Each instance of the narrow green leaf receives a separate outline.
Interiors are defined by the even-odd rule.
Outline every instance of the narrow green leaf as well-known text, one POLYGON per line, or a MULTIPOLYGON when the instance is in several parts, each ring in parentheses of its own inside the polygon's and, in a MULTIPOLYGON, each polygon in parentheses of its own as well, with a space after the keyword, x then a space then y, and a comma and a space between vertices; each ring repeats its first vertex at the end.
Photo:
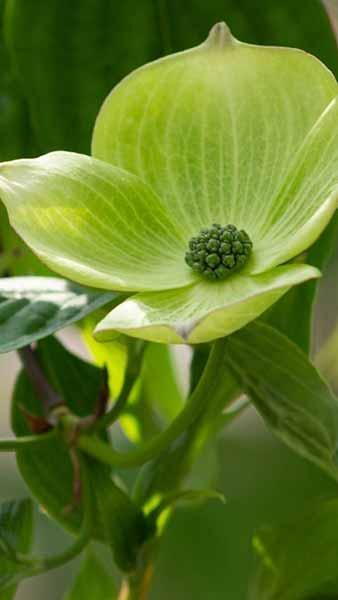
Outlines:
POLYGON ((296 345, 283 335, 264 323, 256 322, 235 334, 229 339, 227 357, 228 365, 264 419, 268 427, 290 447, 322 468, 338 480, 338 472, 335 460, 338 440, 338 401, 304 353, 296 345))
POLYGON ((168 494, 161 500, 156 508, 150 512, 150 518, 156 522, 163 512, 177 504, 185 503, 190 504, 201 504, 210 500, 218 500, 225 503, 225 498, 222 493, 211 489, 191 489, 189 490, 182 490, 168 494))
MULTIPOLYGON (((3 16, 6 0, 0 0, 0 99, 1 103, 0 120, 0 161, 11 160, 26 156, 32 156, 37 153, 36 145, 30 122, 28 104, 25 99, 24 94, 16 79, 12 66, 8 50, 5 42, 3 16)), ((47 270, 21 240, 10 226, 4 210, 0 206, 0 251, 7 255, 11 255, 12 259, 6 271, 15 275, 30 274, 43 275, 47 274, 47 270)))
MULTIPOLYGON (((17 451, 17 461, 20 473, 33 494, 49 515, 57 520, 65 527, 73 532, 78 532, 82 519, 82 511, 78 508, 68 512, 64 509, 72 502, 72 493, 73 471, 67 448, 62 442, 55 439, 51 441, 43 441, 32 448, 17 451)), ((56 389, 74 413, 83 416, 93 411, 101 385, 101 374, 99 369, 68 352, 56 339, 48 338, 38 343, 37 354, 41 365, 49 381, 56 389)), ((36 415, 42 415, 41 402, 25 372, 20 372, 15 387, 12 403, 12 424, 15 434, 20 437, 31 433, 28 427, 21 407, 36 415)), ((103 533, 97 532, 98 538, 103 533)))
POLYGON ((90 137, 95 117, 101 103, 111 88, 116 83, 133 68, 160 54, 156 5, 152 0, 146 0, 141 3, 130 0, 121 3, 89 0, 77 0, 70 2, 62 0, 12 0, 7 5, 6 26, 6 36, 18 77, 28 101, 34 130, 42 152, 59 149, 66 149, 88 153, 90 148, 90 137))
POLYGON ((27 567, 21 564, 16 554, 28 553, 31 545, 33 533, 33 504, 31 500, 27 499, 4 502, 0 506, 0 596, 1 600, 9 600, 14 597, 16 589, 16 584, 27 575, 27 567))
POLYGON ((257 535, 254 540, 254 546, 260 558, 260 562, 251 587, 249 596, 250 600, 335 600, 338 596, 338 576, 337 572, 338 552, 338 502, 335 498, 317 505, 305 514, 279 528, 264 530, 257 535))
POLYGON ((62 279, 39 277, 0 278, 0 352, 8 352, 22 347, 47 336, 81 319, 104 304, 117 300, 118 295, 113 293, 103 293, 97 290, 85 288, 62 279))
POLYGON ((91 549, 86 553, 74 582, 69 593, 68 592, 63 600, 83 600, 86 598, 90 598, 94 600, 113 600, 116 596, 116 590, 113 577, 108 573, 101 561, 91 549))
POLYGON ((28 106, 17 82, 14 75, 8 51, 4 37, 4 21, 3 16, 6 0, 1 0, 0 5, 0 93, 1 101, 0 124, 0 161, 18 158, 24 154, 31 156, 35 149, 32 140, 31 128, 28 116, 28 106))

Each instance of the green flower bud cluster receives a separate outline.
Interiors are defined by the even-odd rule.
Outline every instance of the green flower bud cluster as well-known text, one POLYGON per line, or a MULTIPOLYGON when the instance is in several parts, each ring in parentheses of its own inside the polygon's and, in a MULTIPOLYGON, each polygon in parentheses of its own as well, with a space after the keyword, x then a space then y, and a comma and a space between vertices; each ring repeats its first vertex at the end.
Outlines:
POLYGON ((198 235, 190 240, 189 245, 189 250, 185 256, 186 263, 194 270, 210 280, 223 280, 235 271, 243 267, 250 255, 252 250, 252 243, 247 233, 243 230, 239 230, 233 225, 222 226, 218 224, 214 224, 209 228, 202 229, 198 235))

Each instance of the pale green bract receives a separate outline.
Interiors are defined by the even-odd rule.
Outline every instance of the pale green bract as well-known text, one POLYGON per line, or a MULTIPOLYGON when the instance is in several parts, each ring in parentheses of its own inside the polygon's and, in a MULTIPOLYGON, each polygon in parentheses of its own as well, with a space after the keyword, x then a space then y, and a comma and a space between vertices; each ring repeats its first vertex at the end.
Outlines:
POLYGON ((328 223, 337 207, 338 189, 338 118, 337 83, 332 74, 315 58, 299 50, 248 45, 234 39, 225 24, 217 24, 201 46, 146 65, 125 78, 109 95, 98 116, 93 137, 93 158, 68 152, 55 152, 36 159, 9 162, 0 164, 0 193, 14 228, 41 259, 57 272, 80 283, 103 289, 137 292, 112 310, 96 328, 96 337, 104 341, 111 339, 116 332, 164 343, 195 343, 206 342, 231 333, 256 318, 283 295, 290 287, 320 275, 316 269, 298 262, 283 264, 299 255, 314 242, 328 223), (253 244, 252 254, 243 268, 223 281, 206 281, 188 267, 184 257, 190 238, 215 222, 223 225, 232 224, 248 233, 253 244))

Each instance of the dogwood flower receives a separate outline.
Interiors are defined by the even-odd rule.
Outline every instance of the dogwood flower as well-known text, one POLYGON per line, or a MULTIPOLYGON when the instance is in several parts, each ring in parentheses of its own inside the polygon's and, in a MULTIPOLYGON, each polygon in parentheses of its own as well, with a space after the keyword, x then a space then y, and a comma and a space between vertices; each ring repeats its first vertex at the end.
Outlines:
POLYGON ((225 24, 217 24, 201 46, 156 61, 134 71, 114 89, 99 112, 93 136, 92 157, 66 152, 54 152, 36 159, 12 161, 0 164, 0 195, 7 208, 12 226, 42 260, 59 274, 89 286, 129 293, 97 326, 96 337, 104 342, 119 332, 149 340, 168 343, 201 343, 230 334, 258 317, 293 286, 321 275, 314 267, 294 261, 323 231, 337 207, 338 187, 338 125, 337 82, 328 69, 315 58, 297 49, 262 47, 242 43, 233 38, 225 24))

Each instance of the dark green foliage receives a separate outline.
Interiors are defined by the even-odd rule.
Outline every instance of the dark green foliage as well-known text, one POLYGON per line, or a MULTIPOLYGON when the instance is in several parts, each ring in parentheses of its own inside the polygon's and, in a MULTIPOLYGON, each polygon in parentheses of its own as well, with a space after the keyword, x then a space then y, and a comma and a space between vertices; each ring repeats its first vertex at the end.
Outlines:
POLYGON ((83 287, 77 284, 58 278, 32 277, 0 278, 0 352, 8 352, 22 347, 47 336, 81 319, 98 308, 118 298, 118 294, 110 292, 104 293, 100 291, 83 287))
POLYGON ((337 568, 338 552, 337 548, 338 530, 338 504, 336 498, 328 501, 319 503, 298 518, 275 529, 268 529, 260 531, 254 541, 254 546, 260 557, 260 563, 253 582, 249 596, 249 600, 335 600, 338 596, 338 575, 337 568))
POLYGON ((307 458, 322 468, 337 480, 338 476, 336 457, 338 438, 338 401, 313 365, 299 347, 279 332, 266 324, 256 321, 231 336, 228 343, 227 364, 241 387, 245 390, 270 429, 299 454, 307 458))
POLYGON ((16 556, 19 553, 23 554, 28 552, 31 546, 33 534, 33 502, 29 499, 24 499, 20 500, 10 501, 5 502, 0 505, 0 596, 1 600, 13 600, 16 590, 16 585, 27 573, 27 569, 16 556))
POLYGON ((6 38, 14 69, 29 111, 40 153, 58 149, 89 152, 91 133, 96 115, 104 98, 119 81, 133 69, 160 56, 199 44, 205 39, 210 28, 218 21, 226 20, 238 38, 248 42, 297 46, 315 54, 334 70, 338 70, 338 60, 335 42, 328 18, 319 0, 307 0, 306 5, 290 0, 211 0, 207 3, 202 0, 151 0, 115 2, 111 0, 48 0, 8 0, 7 5, 5 27, 6 38))
POLYGON ((83 600, 87 597, 96 600, 114 600, 115 596, 115 586, 113 577, 109 574, 102 563, 93 551, 88 550, 81 564, 80 569, 77 575, 70 591, 63 600, 83 600))
MULTIPOLYGON (((79 531, 83 516, 81 506, 76 506, 71 510, 67 510, 73 499, 73 483, 74 473, 67 446, 60 438, 47 441, 41 440, 40 444, 17 451, 17 460, 20 472, 34 495, 48 513, 65 527, 75 533, 79 531)), ((138 549, 148 534, 146 522, 141 511, 137 509, 127 495, 112 481, 109 469, 94 461, 90 461, 88 467, 90 471, 90 480, 95 491, 94 537, 106 542, 113 550, 116 562, 121 569, 129 570, 134 567, 138 549)), ((70 353, 55 339, 51 337, 39 342, 37 355, 40 363, 50 383, 73 413, 81 417, 94 413, 102 385, 102 374, 99 369, 70 353)), ((23 411, 42 416, 41 400, 37 395, 26 373, 22 372, 19 376, 16 386, 13 400, 12 421, 14 431, 18 437, 31 434, 23 411)))
MULTIPOLYGON (((82 512, 79 507, 67 512, 65 508, 72 502, 73 471, 67 447, 61 440, 42 441, 33 448, 20 449, 17 453, 17 461, 20 472, 31 491, 50 516, 56 519, 73 532, 79 531, 82 518, 82 512)), ((37 349, 38 359, 49 381, 73 412, 81 417, 90 414, 93 410, 98 397, 102 381, 102 376, 98 368, 83 361, 63 348, 57 340, 50 337, 39 343, 37 349)), ((14 392, 12 410, 12 424, 14 432, 18 436, 32 435, 21 407, 28 412, 39 416, 43 415, 42 404, 27 374, 23 370, 18 377, 14 392)))

